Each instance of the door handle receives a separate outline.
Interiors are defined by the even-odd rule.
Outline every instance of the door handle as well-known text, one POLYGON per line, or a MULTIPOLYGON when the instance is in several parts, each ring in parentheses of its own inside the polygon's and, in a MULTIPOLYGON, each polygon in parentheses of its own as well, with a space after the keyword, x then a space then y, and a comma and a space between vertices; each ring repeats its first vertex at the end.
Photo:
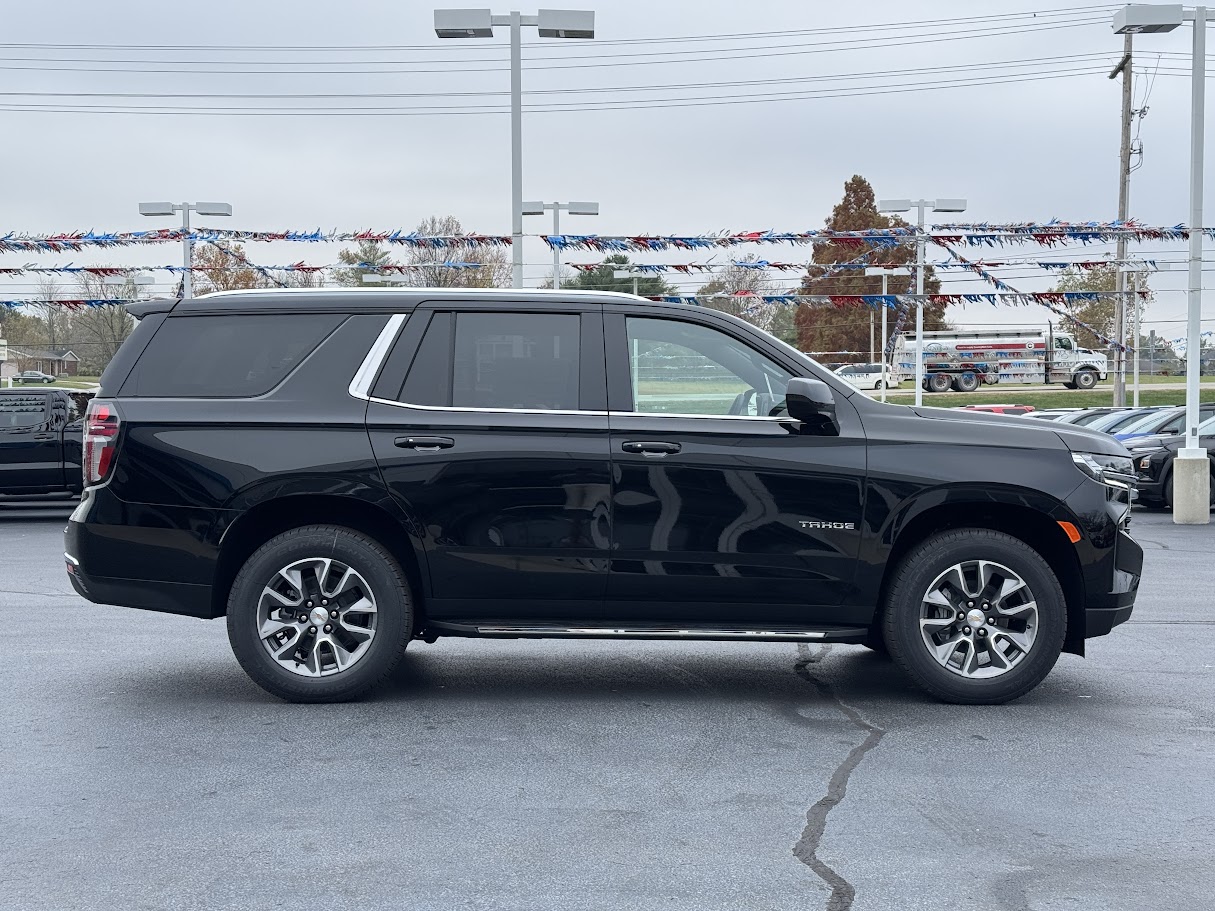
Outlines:
POLYGON ((453 447, 455 443, 453 438, 440 436, 422 436, 418 437, 397 437, 394 441, 394 445, 399 448, 410 448, 420 451, 432 452, 453 447))
POLYGON ((621 448, 626 452, 661 456, 681 452, 681 444, 677 443, 661 441, 627 441, 622 443, 621 448))

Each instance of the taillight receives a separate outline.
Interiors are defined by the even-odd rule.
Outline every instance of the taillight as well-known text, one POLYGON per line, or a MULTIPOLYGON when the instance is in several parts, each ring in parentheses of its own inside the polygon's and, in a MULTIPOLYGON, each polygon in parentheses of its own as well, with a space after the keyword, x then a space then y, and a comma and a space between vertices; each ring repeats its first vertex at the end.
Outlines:
POLYGON ((94 398, 89 403, 84 426, 82 463, 84 487, 94 486, 105 481, 113 465, 121 421, 115 403, 94 398))

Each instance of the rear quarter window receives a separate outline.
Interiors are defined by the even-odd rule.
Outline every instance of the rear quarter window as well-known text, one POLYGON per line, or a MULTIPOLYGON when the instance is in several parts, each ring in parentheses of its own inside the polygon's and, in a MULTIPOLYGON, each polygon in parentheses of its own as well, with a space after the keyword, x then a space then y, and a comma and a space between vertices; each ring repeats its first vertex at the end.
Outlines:
POLYGON ((7 394, 0 397, 0 432, 26 429, 42 425, 47 422, 47 397, 43 395, 17 395, 7 394))
POLYGON ((245 398, 265 394, 282 382, 346 318, 339 314, 275 314, 172 316, 166 319, 147 347, 122 391, 123 395, 163 397, 245 398))

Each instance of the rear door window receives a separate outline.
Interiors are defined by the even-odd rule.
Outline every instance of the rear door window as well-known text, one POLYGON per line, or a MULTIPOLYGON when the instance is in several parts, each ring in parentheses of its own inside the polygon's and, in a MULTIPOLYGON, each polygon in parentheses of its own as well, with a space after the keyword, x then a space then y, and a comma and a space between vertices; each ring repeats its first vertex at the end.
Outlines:
POLYGON ((47 424, 47 396, 38 394, 28 395, 0 395, 0 432, 22 432, 47 424))
POLYGON ((130 380, 123 386, 123 394, 150 397, 186 397, 235 398, 262 395, 281 383, 346 317, 338 314, 280 314, 275 313, 169 317, 143 353, 130 380))

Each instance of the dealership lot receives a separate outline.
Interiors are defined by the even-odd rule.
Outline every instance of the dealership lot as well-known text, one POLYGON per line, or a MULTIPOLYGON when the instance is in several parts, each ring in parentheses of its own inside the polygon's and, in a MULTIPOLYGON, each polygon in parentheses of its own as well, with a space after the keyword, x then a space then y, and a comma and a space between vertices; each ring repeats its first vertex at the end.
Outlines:
POLYGON ((1167 513, 1136 512, 1133 531, 1147 551, 1139 605, 1132 621, 1090 644, 1087 660, 1065 655, 1045 683, 1016 704, 991 708, 937 705, 908 687, 889 664, 859 647, 661 643, 443 641, 413 646, 391 685, 373 700, 353 705, 289 705, 269 698, 246 677, 230 654, 223 624, 92 605, 71 592, 59 558, 66 508, 0 506, 0 614, 7 628, 0 803, 6 847, 0 883, 4 906, 23 909, 102 908, 823 908, 887 909, 1127 909, 1206 906, 1215 869, 1208 847, 1215 814, 1215 655, 1215 527, 1175 527, 1167 513))

